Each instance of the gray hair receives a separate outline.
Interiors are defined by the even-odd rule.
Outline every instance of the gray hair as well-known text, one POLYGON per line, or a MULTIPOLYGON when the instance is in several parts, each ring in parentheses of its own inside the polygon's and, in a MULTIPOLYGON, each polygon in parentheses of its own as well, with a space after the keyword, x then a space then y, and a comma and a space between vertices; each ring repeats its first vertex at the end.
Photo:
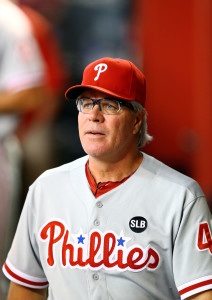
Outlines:
POLYGON ((148 134, 147 129, 147 113, 144 107, 137 101, 130 101, 130 105, 131 103, 135 112, 140 112, 144 111, 144 115, 142 123, 137 135, 138 139, 138 145, 137 143, 138 148, 144 147, 148 142, 152 141, 153 137, 148 134))

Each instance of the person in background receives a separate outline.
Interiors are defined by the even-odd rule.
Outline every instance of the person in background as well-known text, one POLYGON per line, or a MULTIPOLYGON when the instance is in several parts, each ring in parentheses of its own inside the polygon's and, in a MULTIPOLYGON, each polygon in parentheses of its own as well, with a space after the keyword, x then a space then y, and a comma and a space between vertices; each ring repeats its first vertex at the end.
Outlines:
POLYGON ((67 86, 66 81, 68 76, 72 77, 66 66, 58 39, 55 34, 53 26, 47 19, 34 9, 22 4, 22 0, 18 0, 19 7, 24 13, 30 21, 33 30, 33 34, 38 44, 45 66, 45 76, 44 81, 46 89, 46 95, 45 102, 43 103, 34 110, 23 115, 22 119, 17 132, 22 145, 24 157, 23 165, 24 185, 23 198, 25 198, 29 186, 44 170, 57 166, 58 156, 58 145, 55 133, 55 122, 61 110, 61 106, 64 88, 67 86), (38 149, 37 145, 39 145, 39 152, 38 149))
MULTIPOLYGON (((23 132, 22 128, 23 119, 28 115, 34 115, 34 112, 40 110, 45 107, 47 95, 47 89, 45 80, 46 74, 46 66, 38 43, 35 38, 32 25, 29 19, 23 11, 13 2, 6 0, 0 0, 0 171, 0 263, 4 263, 5 255, 9 248, 20 212, 20 198, 22 187, 22 167, 23 155, 21 141, 29 126, 23 132)), ((0 298, 3 299, 7 288, 5 283, 0 275, 0 298)))

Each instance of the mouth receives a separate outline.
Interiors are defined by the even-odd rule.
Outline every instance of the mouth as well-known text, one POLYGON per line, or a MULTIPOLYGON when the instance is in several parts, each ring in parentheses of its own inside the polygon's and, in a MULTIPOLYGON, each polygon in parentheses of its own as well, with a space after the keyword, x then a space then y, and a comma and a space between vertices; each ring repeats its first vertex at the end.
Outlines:
POLYGON ((98 136, 102 136, 105 134, 103 133, 98 131, 92 130, 90 131, 86 131, 85 134, 87 135, 98 136))

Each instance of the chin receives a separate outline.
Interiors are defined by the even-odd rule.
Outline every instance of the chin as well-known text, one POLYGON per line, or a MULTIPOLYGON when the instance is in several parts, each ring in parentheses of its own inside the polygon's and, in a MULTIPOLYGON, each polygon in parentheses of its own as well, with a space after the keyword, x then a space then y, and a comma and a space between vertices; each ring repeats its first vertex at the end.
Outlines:
POLYGON ((83 147, 83 148, 86 154, 87 153, 89 156, 94 157, 100 157, 106 155, 107 155, 108 151, 104 148, 104 149, 101 147, 83 147))
POLYGON ((101 151, 87 150, 88 151, 84 150, 89 156, 94 157, 100 157, 105 155, 105 152, 101 151))

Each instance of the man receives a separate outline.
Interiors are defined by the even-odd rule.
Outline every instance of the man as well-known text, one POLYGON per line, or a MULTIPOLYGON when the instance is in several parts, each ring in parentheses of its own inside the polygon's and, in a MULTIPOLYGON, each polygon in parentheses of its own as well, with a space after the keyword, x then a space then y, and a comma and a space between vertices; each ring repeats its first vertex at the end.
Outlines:
POLYGON ((3 269, 6 276, 12 281, 8 299, 46 299, 46 287, 49 286, 49 299, 78 300, 90 299, 139 300, 155 299, 160 300, 181 299, 212 300, 212 263, 211 216, 203 193, 195 181, 177 172, 139 150, 150 138, 146 130, 145 94, 145 77, 130 61, 120 59, 102 58, 88 65, 85 69, 82 84, 70 88, 66 93, 67 99, 75 99, 79 113, 79 133, 82 145, 88 156, 47 172, 40 176, 30 188, 14 241, 3 269))

